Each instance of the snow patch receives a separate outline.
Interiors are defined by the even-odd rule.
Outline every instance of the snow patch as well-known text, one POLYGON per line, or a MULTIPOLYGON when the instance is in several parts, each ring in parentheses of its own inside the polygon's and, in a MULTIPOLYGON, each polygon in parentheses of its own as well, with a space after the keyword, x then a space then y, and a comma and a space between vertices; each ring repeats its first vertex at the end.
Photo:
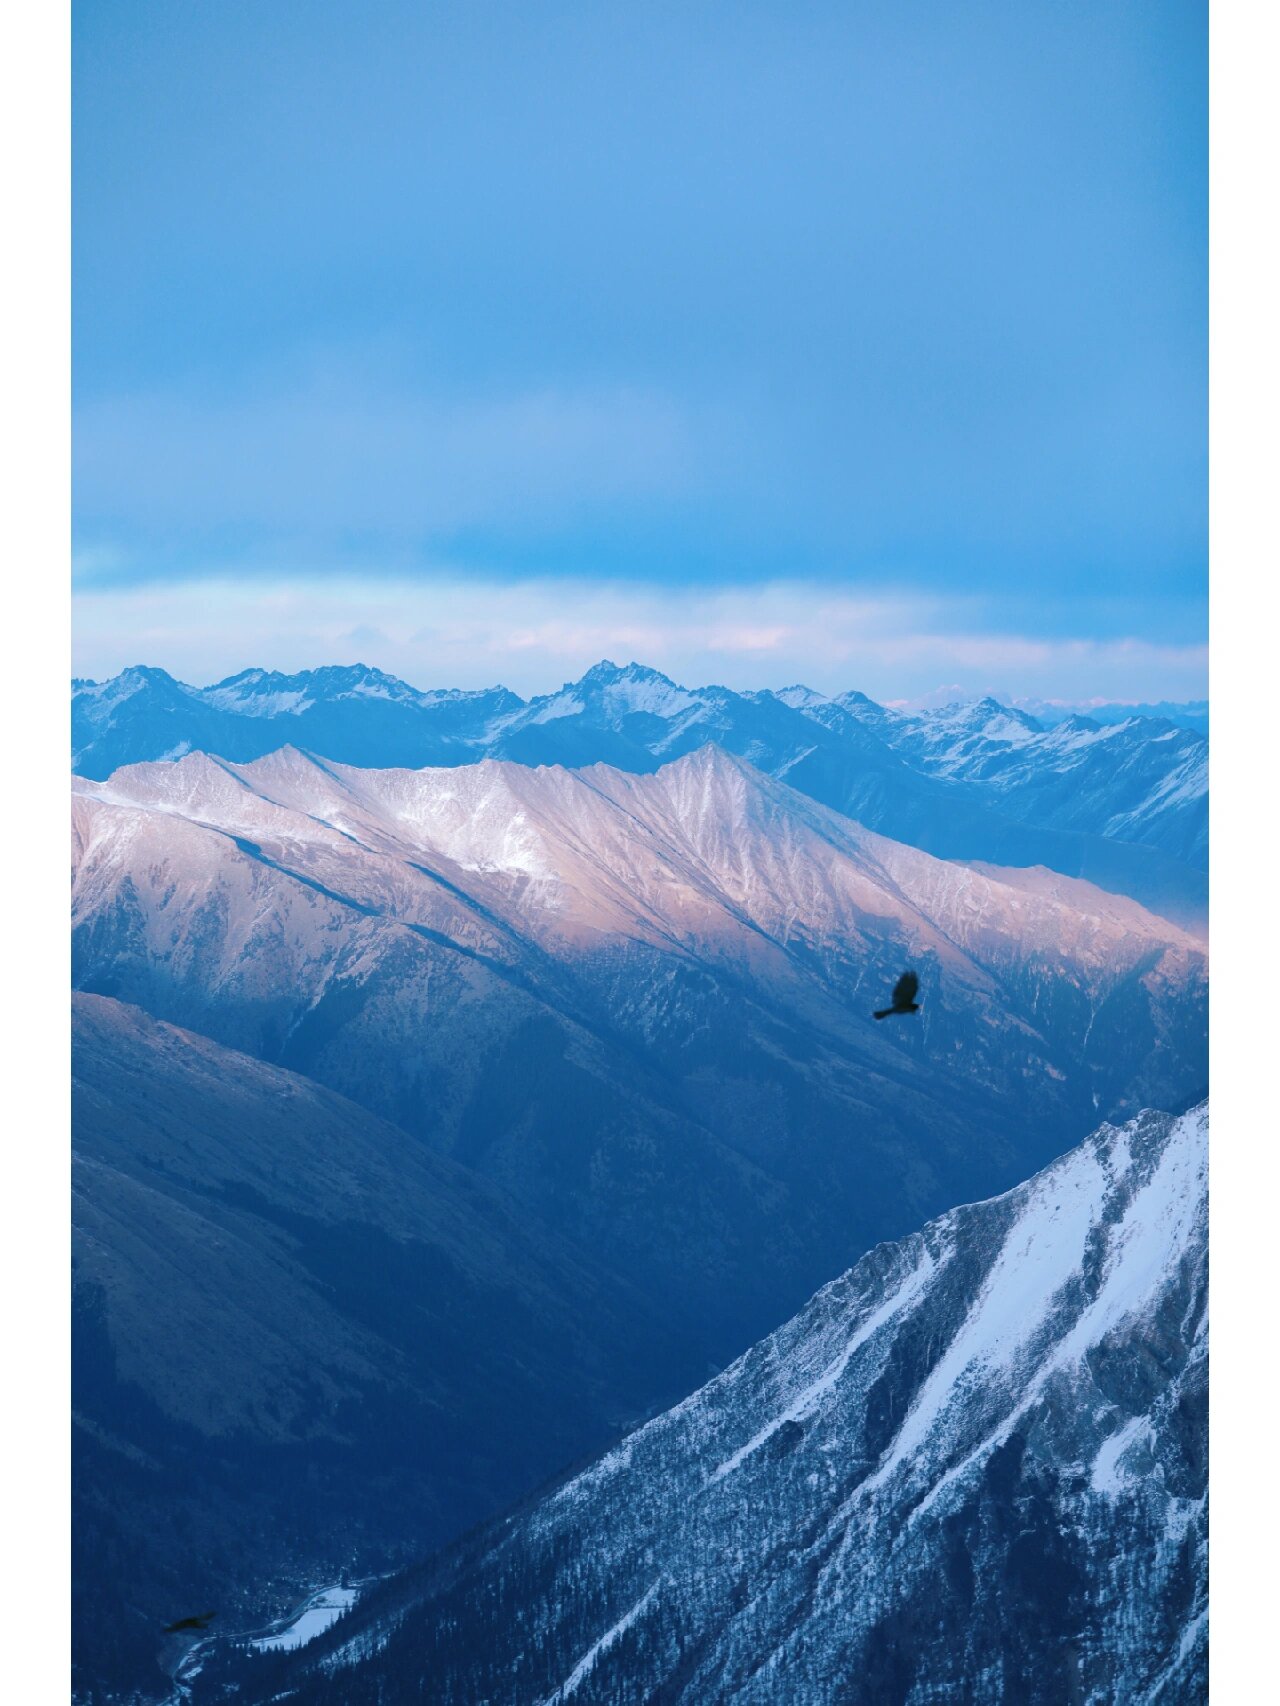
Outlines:
POLYGON ((260 718, 267 718, 285 714, 301 714, 314 703, 304 690, 290 690, 259 694, 245 691, 241 686, 223 688, 205 689, 200 696, 204 702, 218 709, 235 711, 241 715, 260 718))
POLYGON ((580 715, 586 709, 582 701, 574 692, 564 692, 539 705, 537 710, 526 716, 517 714, 520 721, 530 724, 540 724, 566 717, 580 715))
POLYGON ((257 1651, 293 1651, 305 1645, 328 1629, 339 1617, 355 1603, 358 1594, 355 1588, 331 1587, 312 1599, 303 1611, 287 1628, 273 1635, 252 1641, 250 1645, 257 1651))
POLYGON ((1150 1422, 1144 1415, 1131 1419, 1102 1444, 1094 1460, 1090 1478, 1091 1491, 1113 1497, 1125 1491, 1133 1483, 1134 1475, 1123 1467, 1123 1460, 1130 1448, 1149 1441, 1153 1437, 1150 1422))
POLYGON ((640 1617, 665 1581, 665 1577, 660 1577, 632 1607, 603 1635, 593 1645, 578 1663, 563 1684, 544 1700, 543 1706, 558 1706, 572 1695, 589 1675, 598 1661, 640 1617))

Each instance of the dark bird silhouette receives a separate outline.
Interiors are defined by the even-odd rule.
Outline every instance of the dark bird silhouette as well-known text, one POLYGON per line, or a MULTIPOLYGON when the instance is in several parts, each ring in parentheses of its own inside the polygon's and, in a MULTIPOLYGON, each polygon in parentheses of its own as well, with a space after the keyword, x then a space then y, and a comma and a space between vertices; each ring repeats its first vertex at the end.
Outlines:
POLYGON ((203 1614, 182 1618, 166 1626, 163 1632, 169 1634, 190 1631, 204 1631, 217 1614, 211 1611, 203 1614))
POLYGON ((909 969, 901 975, 892 993, 892 1006, 874 1012, 874 1019, 881 1020, 891 1015, 904 1014, 913 1014, 919 1011, 919 1006, 915 999, 919 985, 918 976, 909 969))

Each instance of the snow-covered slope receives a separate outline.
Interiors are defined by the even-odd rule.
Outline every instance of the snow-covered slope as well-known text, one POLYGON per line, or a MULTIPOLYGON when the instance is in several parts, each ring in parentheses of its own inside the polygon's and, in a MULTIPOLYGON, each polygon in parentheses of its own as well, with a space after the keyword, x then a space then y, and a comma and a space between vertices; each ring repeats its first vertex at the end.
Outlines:
POLYGON ((900 1243, 877 1248, 718 1378, 537 1503, 371 1597, 342 1629, 290 1663, 255 1667, 238 1680, 245 1701, 285 1697, 301 1706, 391 1706, 428 1696, 440 1706, 739 1702, 914 1706, 945 1702, 1040 1706, 1187 1706, 1206 1697, 1206 1105, 1180 1117, 1150 1112, 1094 1136, 1010 1194, 951 1212, 900 1243))
POLYGON ((469 764, 486 755, 527 764, 609 765, 644 774, 711 741, 867 826, 941 856, 1024 866, 1040 864, 1134 897, 1183 922, 1204 917, 1205 741, 1170 724, 1132 718, 1118 737, 1080 720, 1047 734, 1033 718, 990 701, 907 718, 852 692, 831 700, 800 684, 777 692, 738 693, 719 686, 686 689, 651 668, 603 662, 556 692, 525 702, 504 690, 422 692, 364 665, 307 671, 291 676, 251 669, 206 689, 185 686, 157 670, 133 669, 106 683, 75 682, 72 703, 74 766, 83 775, 103 780, 120 765, 203 750, 242 763, 289 744, 336 761, 373 767, 469 764))

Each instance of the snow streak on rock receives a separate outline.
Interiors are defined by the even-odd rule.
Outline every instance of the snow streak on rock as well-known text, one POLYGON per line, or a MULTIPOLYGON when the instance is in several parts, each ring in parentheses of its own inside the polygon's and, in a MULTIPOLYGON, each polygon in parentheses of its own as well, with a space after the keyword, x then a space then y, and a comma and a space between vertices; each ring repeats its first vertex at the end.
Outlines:
POLYGON ((912 1238, 876 1249, 718 1378, 531 1511, 496 1527, 369 1613, 386 1645, 375 1663, 343 1674, 340 1695, 297 1672, 298 1702, 408 1700, 425 1676, 437 1702, 561 1700, 627 1706, 647 1701, 838 1702, 883 1706, 966 1700, 974 1705, 1202 1701, 1206 1690, 1206 1105, 1180 1117, 1147 1112, 1119 1128, 1107 1126, 1016 1191, 942 1216, 912 1238))

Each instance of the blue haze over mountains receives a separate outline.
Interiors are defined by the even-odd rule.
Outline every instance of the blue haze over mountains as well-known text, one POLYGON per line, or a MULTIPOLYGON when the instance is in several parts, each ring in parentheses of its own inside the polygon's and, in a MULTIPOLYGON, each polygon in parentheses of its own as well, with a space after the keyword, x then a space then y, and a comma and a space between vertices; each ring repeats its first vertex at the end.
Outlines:
MULTIPOLYGON (((422 691, 360 666, 284 676, 252 671, 202 690, 147 669, 74 688, 77 1646, 80 1697, 162 1699, 179 1654, 154 1634, 175 1605, 218 1603, 228 1628, 247 1627, 343 1569, 384 1572, 451 1542, 780 1331, 812 1372, 889 1299, 931 1217, 1016 1186, 1067 1150, 1077 1157, 1049 1193, 1087 1178, 1097 1226, 1110 1225, 1169 1154, 1193 1175, 1204 1128, 1141 1113, 1190 1105, 1207 1083, 1204 917, 1208 742, 1165 719, 1040 721, 990 700, 906 717, 858 695, 686 689, 651 670, 602 664, 554 695, 422 691), (908 962, 923 975, 920 1023, 876 1026, 868 1016, 908 962), (1101 1121, 1143 1121, 1131 1139, 1075 1147, 1101 1121)), ((974 1502, 957 1504, 912 1569, 1013 1570, 1017 1514, 1033 1499, 1042 1536, 1070 1520, 1084 1538, 1024 1604, 1010 1590, 986 1640, 1022 1653, 1046 1706, 1061 1678, 1034 1649, 1044 1600, 1094 1601, 1108 1527, 1063 1469, 1089 1448, 1110 1497, 1144 1449, 1171 1477, 1123 1530, 1135 1552, 1176 1517, 1183 1539, 1165 1571, 1133 1579, 1157 1632, 1124 1674, 1145 1682, 1185 1634, 1198 1676, 1200 1341, 1193 1310, 1202 1246, 1180 1220, 1134 1281, 1137 1303, 1079 1339, 1111 1405, 1081 1418, 1054 1382, 1034 1427, 1003 1432, 974 1502)), ((544 1652, 561 1677, 650 1590, 612 1581, 608 1558, 656 1543, 625 1526, 642 1495, 622 1484, 583 1518, 603 1538, 571 1581, 522 1527, 514 1566, 445 1553, 446 1610, 489 1602, 538 1620, 544 1590, 567 1607, 544 1652)), ((869 1430, 885 1449, 967 1310, 1011 1223, 1008 1205, 961 1219, 970 1254, 929 1286, 886 1376, 854 1358, 836 1434, 869 1430)), ((804 1408, 777 1426, 768 1383, 738 1407, 772 1547, 831 1518, 804 1408)), ((658 1590, 632 1619, 645 1644, 693 1637, 731 1673, 789 1621, 724 1624, 744 1585, 724 1580, 699 1600, 693 1635, 658 1590)), ((1069 1348, 1110 1268, 1105 1239, 1062 1253, 1054 1340, 1069 1348)), ((625 1641, 629 1623, 579 1676, 582 1699, 613 1698, 609 1652, 635 1663, 633 1691, 675 1685, 625 1641)), ((438 1660, 459 1703, 492 1683, 467 1642, 487 1643, 482 1622, 438 1660)), ((421 1674, 401 1643, 395 1673, 371 1670, 368 1698, 413 1699, 421 1674)), ((946 1477, 982 1437, 963 1430, 918 1473, 946 1477)), ((683 1477, 691 1445, 678 1420, 656 1474, 683 1477)), ((358 1700, 367 1683, 346 1673, 303 1697, 358 1700)), ((923 1644, 917 1681, 945 1683, 947 1653, 923 1644)), ((669 1511, 660 1543, 677 1571, 687 1543, 669 1511)), ((713 1382, 696 1412, 718 1429, 728 1414, 713 1382)), ((1025 1226, 1056 1227, 1052 1202, 1025 1226)))

